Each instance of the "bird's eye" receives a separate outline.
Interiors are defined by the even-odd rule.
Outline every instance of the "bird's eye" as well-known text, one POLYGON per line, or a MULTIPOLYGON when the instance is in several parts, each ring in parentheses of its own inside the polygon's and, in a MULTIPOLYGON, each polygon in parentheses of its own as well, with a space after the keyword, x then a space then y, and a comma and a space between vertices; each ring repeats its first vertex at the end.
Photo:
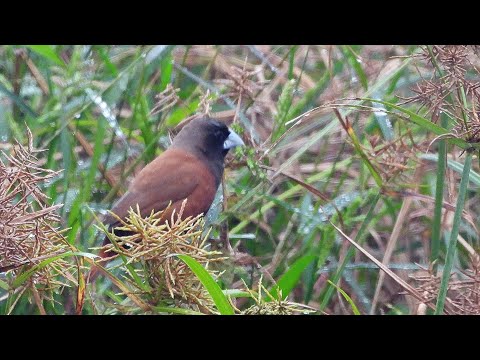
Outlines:
POLYGON ((218 121, 211 121, 210 123, 211 127, 210 128, 211 133, 216 140, 223 143, 224 140, 228 137, 229 133, 228 127, 223 123, 218 121))
POLYGON ((221 129, 217 129, 216 131, 215 129, 214 136, 218 139, 219 139, 223 141, 227 136, 223 130, 221 129))

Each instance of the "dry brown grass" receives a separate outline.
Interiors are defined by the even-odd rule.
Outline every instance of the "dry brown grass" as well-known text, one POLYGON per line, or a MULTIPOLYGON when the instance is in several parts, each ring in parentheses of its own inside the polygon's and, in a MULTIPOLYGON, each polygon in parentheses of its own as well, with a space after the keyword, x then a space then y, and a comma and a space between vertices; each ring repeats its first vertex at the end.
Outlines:
POLYGON ((124 256, 127 264, 137 264, 136 274, 149 283, 147 287, 139 286, 139 282, 130 272, 126 272, 128 282, 139 296, 153 306, 163 302, 177 306, 207 313, 215 312, 214 304, 210 295, 197 277, 187 265, 176 255, 187 255, 191 257, 204 267, 215 279, 219 275, 218 271, 210 269, 211 264, 221 262, 225 259, 221 252, 208 250, 209 233, 203 234, 205 227, 205 222, 203 216, 189 217, 182 220, 182 215, 186 200, 185 200, 180 211, 173 214, 169 222, 160 222, 161 215, 170 207, 144 218, 140 214, 140 210, 130 209, 126 219, 117 219, 122 223, 115 229, 127 231, 133 235, 120 237, 114 234, 108 234, 112 242, 101 249, 112 251, 124 256))
MULTIPOLYGON (((34 149, 32 135, 28 129, 28 136, 29 142, 27 148, 16 141, 10 155, 3 153, 4 161, 0 159, 0 272, 8 272, 11 285, 20 276, 33 270, 33 274, 24 283, 12 288, 12 292, 19 295, 28 290, 41 312, 45 313, 43 299, 52 299, 51 295, 53 290, 65 285, 64 278, 75 282, 69 270, 71 266, 66 260, 58 259, 37 269, 35 268, 44 261, 62 254, 70 250, 57 224, 62 220, 56 212, 63 204, 48 206, 48 198, 41 188, 60 173, 39 167, 36 155, 42 151, 34 149)), ((9 312, 14 308, 14 300, 9 312)))

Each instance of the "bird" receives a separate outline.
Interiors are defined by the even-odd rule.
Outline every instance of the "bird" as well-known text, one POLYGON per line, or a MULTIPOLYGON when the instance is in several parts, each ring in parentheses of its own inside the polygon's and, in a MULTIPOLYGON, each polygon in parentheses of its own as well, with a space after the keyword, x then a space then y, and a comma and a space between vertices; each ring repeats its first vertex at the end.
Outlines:
MULTIPOLYGON (((162 215, 162 220, 168 221, 173 211, 178 214, 184 200, 187 200, 182 215, 182 219, 207 213, 212 203, 223 176, 224 168, 224 160, 229 150, 235 147, 245 145, 240 136, 225 124, 208 116, 195 118, 183 127, 166 150, 141 170, 131 182, 126 193, 113 205, 111 212, 117 215, 120 219, 125 219, 130 208, 135 210, 138 206, 141 216, 145 217, 151 214, 152 209, 155 213, 168 208, 162 215)), ((109 213, 103 220, 109 232, 114 231, 117 236, 124 236, 130 233, 119 230, 115 231, 115 227, 121 226, 120 221, 109 213)), ((99 256, 105 260, 115 255, 113 251, 100 250, 99 256)), ((94 266, 89 274, 90 281, 96 278, 99 270, 94 266)), ((103 246, 110 243, 109 237, 104 238, 103 246)))

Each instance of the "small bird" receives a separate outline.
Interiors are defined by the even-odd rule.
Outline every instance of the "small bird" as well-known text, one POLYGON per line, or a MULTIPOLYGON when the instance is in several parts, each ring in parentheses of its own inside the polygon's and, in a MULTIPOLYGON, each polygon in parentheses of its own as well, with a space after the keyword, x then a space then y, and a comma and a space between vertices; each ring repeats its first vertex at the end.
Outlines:
MULTIPOLYGON (((131 183, 127 191, 114 205, 111 211, 122 219, 126 217, 130 208, 136 209, 137 203, 140 210, 140 214, 145 217, 151 214, 152 210, 156 212, 163 210, 171 203, 170 209, 161 216, 167 221, 171 218, 173 210, 178 213, 184 200, 187 199, 182 218, 194 217, 200 214, 206 214, 212 203, 222 178, 224 170, 224 159, 230 149, 245 144, 240 137, 223 123, 208 117, 202 117, 193 120, 183 127, 177 135, 168 149, 141 170, 131 183)), ((121 223, 109 213, 104 220, 110 232, 121 223)), ((114 256, 114 252, 100 251, 99 255, 103 258, 114 256)), ((90 280, 96 277, 97 271, 94 266, 90 275, 90 280)), ((115 234, 120 236, 129 234, 117 230, 115 234)), ((106 236, 103 245, 109 244, 110 240, 106 236)))

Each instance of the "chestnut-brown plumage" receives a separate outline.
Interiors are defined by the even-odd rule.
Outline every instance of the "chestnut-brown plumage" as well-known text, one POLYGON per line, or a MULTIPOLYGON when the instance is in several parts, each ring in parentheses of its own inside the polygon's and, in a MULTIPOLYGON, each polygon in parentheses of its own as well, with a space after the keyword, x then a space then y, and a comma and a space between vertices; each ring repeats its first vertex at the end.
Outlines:
MULTIPOLYGON (((127 191, 110 210, 121 218, 126 218, 128 210, 132 207, 135 211, 137 203, 142 216, 148 216, 153 210, 157 212, 166 208, 171 201, 171 208, 161 216, 166 221, 171 218, 173 209, 177 214, 181 207, 183 200, 187 199, 182 218, 204 214, 209 210, 223 175, 224 167, 224 159, 230 148, 244 144, 238 135, 221 122, 207 117, 195 119, 182 128, 168 149, 141 170, 131 183, 127 191)), ((104 220, 110 231, 121 224, 110 213, 104 220)), ((99 252, 101 257, 111 257, 114 252, 99 252)), ((106 236, 104 245, 111 242, 106 236)), ((119 231, 116 231, 116 235, 125 235, 119 231)))

